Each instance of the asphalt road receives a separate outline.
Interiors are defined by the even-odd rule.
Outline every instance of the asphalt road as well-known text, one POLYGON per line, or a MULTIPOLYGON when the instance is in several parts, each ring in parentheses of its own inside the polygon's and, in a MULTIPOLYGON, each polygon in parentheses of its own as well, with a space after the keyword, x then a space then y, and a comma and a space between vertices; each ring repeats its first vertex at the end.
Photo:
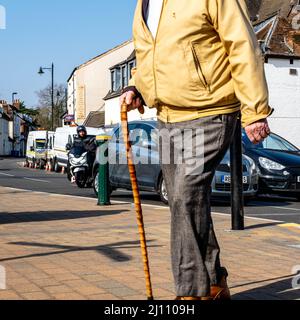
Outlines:
MULTIPOLYGON (((0 186, 43 192, 95 198, 93 189, 80 189, 70 183, 65 175, 39 170, 30 169, 22 167, 22 160, 18 159, 6 158, 0 159, 0 186)), ((245 215, 249 217, 254 217, 264 219, 300 224, 300 202, 297 202, 293 199, 277 197, 278 196, 264 196, 249 202, 245 208, 245 215)), ((230 214, 231 209, 229 201, 213 200, 212 204, 214 212, 230 214)), ((150 193, 142 193, 142 202, 147 205, 164 206, 157 195, 150 193)), ((113 193, 112 200, 117 201, 132 202, 131 192, 120 190, 113 193)))

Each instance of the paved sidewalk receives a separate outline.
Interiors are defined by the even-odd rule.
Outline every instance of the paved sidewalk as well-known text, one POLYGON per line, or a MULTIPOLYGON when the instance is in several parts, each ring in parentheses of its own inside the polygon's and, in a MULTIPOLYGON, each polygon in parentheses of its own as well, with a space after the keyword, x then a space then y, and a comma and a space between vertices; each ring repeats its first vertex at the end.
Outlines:
MULTIPOLYGON (((6 269, 6 290, 0 290, 0 299, 49 299, 136 300, 145 299, 145 283, 134 209, 131 204, 115 203, 111 207, 102 208, 96 206, 96 200, 31 192, 0 187, 0 265, 6 269)), ((300 290, 292 290, 292 268, 300 264, 300 230, 298 225, 279 225, 275 223, 256 219, 246 219, 247 229, 242 232, 230 232, 230 217, 222 214, 214 214, 215 225, 222 251, 223 264, 228 268, 230 274, 229 283, 234 299, 300 299, 300 290)), ((174 299, 173 279, 170 266, 169 231, 170 212, 166 207, 144 206, 144 216, 149 247, 150 264, 155 298, 165 300, 174 299)))

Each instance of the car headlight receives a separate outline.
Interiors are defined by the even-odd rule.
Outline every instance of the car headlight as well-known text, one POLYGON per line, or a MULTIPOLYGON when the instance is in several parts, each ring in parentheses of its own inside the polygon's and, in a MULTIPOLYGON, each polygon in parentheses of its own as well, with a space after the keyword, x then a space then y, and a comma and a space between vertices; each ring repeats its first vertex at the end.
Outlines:
POLYGON ((260 165, 265 169, 269 170, 273 170, 280 171, 284 169, 286 167, 276 162, 266 158, 262 157, 260 157, 259 160, 260 165))

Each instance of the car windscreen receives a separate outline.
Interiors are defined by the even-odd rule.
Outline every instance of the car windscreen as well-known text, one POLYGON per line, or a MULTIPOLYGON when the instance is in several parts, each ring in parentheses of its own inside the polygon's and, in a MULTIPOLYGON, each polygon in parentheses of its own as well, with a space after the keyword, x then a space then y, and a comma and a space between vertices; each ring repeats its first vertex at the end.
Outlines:
POLYGON ((282 151, 295 152, 299 152, 299 149, 298 149, 286 140, 277 135, 273 134, 272 134, 262 142, 256 145, 251 142, 248 137, 246 133, 243 131, 242 135, 243 141, 244 144, 247 149, 256 149, 275 150, 282 151))
POLYGON ((36 140, 36 149, 41 150, 41 149, 45 149, 46 147, 46 140, 36 140))

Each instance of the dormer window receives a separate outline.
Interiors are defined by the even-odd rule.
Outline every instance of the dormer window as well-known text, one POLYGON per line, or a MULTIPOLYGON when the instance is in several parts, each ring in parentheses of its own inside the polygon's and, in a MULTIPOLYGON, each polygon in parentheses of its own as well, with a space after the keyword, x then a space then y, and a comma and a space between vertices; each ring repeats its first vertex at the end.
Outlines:
POLYGON ((116 66, 111 69, 111 92, 117 92, 127 86, 128 86, 131 75, 132 70, 135 66, 135 60, 131 60, 128 62, 123 62, 123 63, 116 66))

